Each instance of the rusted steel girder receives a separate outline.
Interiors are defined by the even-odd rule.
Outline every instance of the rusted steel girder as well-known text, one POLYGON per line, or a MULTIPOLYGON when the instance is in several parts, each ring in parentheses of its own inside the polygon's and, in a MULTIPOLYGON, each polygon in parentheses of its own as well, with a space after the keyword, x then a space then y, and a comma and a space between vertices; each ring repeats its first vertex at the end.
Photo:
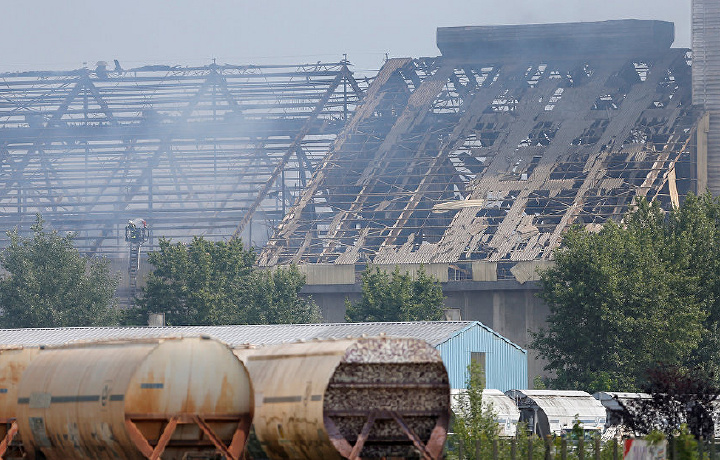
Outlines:
POLYGON ((304 138, 308 133, 313 122, 315 121, 325 105, 345 77, 346 71, 337 75, 323 96, 316 105, 312 113, 306 120, 302 128, 295 137, 292 143, 287 149, 283 156, 259 192, 231 237, 236 238, 240 236, 251 219, 262 201, 266 198, 268 192, 283 170, 292 154, 295 153, 304 138))

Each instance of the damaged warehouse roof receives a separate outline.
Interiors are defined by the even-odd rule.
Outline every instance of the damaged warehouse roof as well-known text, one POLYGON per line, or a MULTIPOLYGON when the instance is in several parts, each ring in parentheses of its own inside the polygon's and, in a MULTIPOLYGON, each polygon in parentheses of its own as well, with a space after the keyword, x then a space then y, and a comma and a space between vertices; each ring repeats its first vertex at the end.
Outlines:
POLYGON ((367 81, 353 79, 347 61, 306 65, 260 66, 214 65, 190 67, 154 65, 124 70, 117 60, 113 66, 100 61, 95 68, 60 72, 44 71, 0 74, 0 227, 3 231, 19 226, 26 232, 39 212, 56 231, 75 233, 77 248, 86 253, 99 253, 113 257, 128 251, 123 230, 129 219, 142 218, 148 222, 153 235, 186 242, 193 234, 219 240, 241 235, 245 241, 264 243, 300 188, 304 187, 314 168, 343 127, 347 117, 363 96, 367 81))
POLYGON ((438 29, 438 45, 444 56, 432 58, 388 60, 370 86, 365 98, 336 140, 305 189, 262 252, 261 265, 296 263, 345 264, 457 264, 481 260, 501 264, 548 259, 568 226, 577 222, 594 228, 608 219, 620 219, 639 195, 668 205, 696 187, 695 137, 703 112, 691 106, 691 72, 688 49, 671 49, 673 25, 667 22, 626 20, 590 23, 438 29))

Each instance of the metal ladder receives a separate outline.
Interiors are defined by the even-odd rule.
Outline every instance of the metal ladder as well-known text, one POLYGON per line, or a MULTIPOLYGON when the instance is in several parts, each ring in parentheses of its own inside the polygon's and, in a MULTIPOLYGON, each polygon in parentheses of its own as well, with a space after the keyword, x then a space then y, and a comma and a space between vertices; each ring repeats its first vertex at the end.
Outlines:
POLYGON ((130 243, 130 248, 128 272, 129 278, 129 290, 130 288, 129 296, 131 305, 134 305, 137 288, 137 277, 140 266, 140 253, 141 243, 130 243))

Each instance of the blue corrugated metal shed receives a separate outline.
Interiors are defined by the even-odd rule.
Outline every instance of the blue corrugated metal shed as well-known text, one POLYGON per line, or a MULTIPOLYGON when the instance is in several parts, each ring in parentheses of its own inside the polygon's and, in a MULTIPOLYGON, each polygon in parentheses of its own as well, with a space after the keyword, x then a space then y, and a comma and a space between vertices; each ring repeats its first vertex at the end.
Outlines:
POLYGON ((472 321, 434 321, 430 322, 358 323, 207 326, 143 327, 93 327, 26 329, 0 329, 0 345, 22 345, 26 346, 57 345, 79 341, 201 335, 207 335, 233 346, 248 344, 265 345, 313 339, 355 337, 365 334, 371 336, 383 333, 390 336, 416 337, 425 340, 439 350, 449 373, 451 386, 455 388, 463 388, 467 377, 467 368, 474 353, 479 353, 485 358, 486 386, 504 391, 511 389, 523 389, 527 387, 527 352, 480 322, 472 321))
POLYGON ((448 371, 452 388, 464 388, 468 376, 467 369, 473 358, 473 353, 481 353, 480 357, 484 359, 486 387, 506 391, 512 389, 526 388, 528 380, 527 367, 527 352, 520 347, 481 323, 477 322, 472 322, 464 328, 457 331, 436 347, 441 353, 442 358, 448 371))

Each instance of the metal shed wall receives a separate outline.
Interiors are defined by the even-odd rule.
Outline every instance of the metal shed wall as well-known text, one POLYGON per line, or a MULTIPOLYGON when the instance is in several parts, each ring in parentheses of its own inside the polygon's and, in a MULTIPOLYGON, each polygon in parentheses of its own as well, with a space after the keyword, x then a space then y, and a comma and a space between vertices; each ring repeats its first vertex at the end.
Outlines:
POLYGON ((506 391, 512 389, 523 389, 528 387, 527 356, 527 351, 521 348, 480 323, 476 322, 454 334, 436 347, 440 352, 449 374, 451 388, 465 388, 465 383, 468 377, 467 368, 471 361, 471 352, 485 352, 486 387, 506 391))

